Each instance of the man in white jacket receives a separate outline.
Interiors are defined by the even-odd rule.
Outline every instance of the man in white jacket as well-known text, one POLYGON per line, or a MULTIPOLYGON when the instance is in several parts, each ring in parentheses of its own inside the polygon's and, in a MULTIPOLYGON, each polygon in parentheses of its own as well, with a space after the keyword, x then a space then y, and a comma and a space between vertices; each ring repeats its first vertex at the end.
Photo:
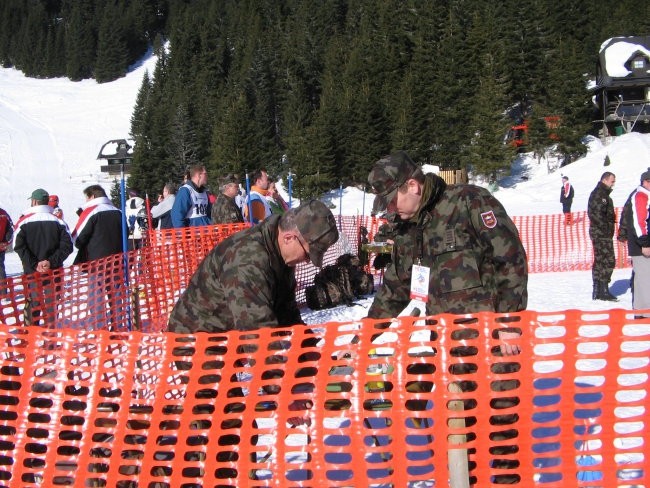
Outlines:
POLYGON ((158 220, 158 229, 169 229, 174 227, 172 223, 171 212, 175 200, 176 186, 172 183, 166 183, 163 189, 162 195, 159 196, 158 201, 159 203, 151 208, 151 217, 158 220))

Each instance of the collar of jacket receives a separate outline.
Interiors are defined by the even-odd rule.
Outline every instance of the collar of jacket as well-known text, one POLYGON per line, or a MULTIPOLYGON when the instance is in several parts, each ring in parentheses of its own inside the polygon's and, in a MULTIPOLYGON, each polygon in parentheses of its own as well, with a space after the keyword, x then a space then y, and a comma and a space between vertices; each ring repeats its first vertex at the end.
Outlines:
POLYGON ((52 214, 53 212, 53 208, 46 204, 44 205, 37 205, 33 207, 30 208, 29 214, 40 213, 48 213, 52 214))
POLYGON ((431 212, 442 196, 447 186, 446 182, 438 176, 431 173, 426 174, 422 192, 422 204, 412 220, 415 225, 415 244, 413 250, 413 263, 420 263, 423 253, 423 239, 424 227, 431 218, 431 212))
POLYGON ((252 187, 251 185, 251 192, 256 192, 263 196, 266 196, 268 193, 268 191, 261 188, 257 186, 253 185, 252 187))
POLYGON ((236 204, 235 198, 233 197, 231 197, 222 192, 218 195, 217 199, 224 198, 233 203, 236 204))
POLYGON ((613 188, 609 187, 607 187, 604 183, 600 182, 599 181, 598 185, 601 189, 603 191, 607 193, 608 194, 612 192, 613 188))
POLYGON ((205 191, 205 187, 204 186, 198 187, 197 186, 192 180, 188 180, 186 183, 196 190, 198 193, 202 193, 205 191))
POLYGON ((278 244, 279 222, 281 215, 272 215, 257 226, 253 227, 253 229, 258 229, 261 233, 264 243, 265 248, 269 251, 269 256, 271 267, 276 275, 292 269, 285 264, 281 254, 280 249, 278 244))
POLYGON ((431 173, 426 174, 422 192, 422 203, 416 214, 411 220, 420 227, 424 224, 434 207, 438 203, 447 187, 447 185, 443 179, 436 175, 431 173))
POLYGON ((107 197, 96 197, 84 203, 81 208, 84 209, 102 204, 111 205, 109 206, 114 206, 111 200, 107 197))

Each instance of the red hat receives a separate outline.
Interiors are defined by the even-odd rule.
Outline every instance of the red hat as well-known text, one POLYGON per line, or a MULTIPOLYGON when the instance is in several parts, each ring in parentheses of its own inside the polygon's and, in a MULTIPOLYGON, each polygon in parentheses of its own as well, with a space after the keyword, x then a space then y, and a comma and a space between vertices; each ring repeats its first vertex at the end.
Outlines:
POLYGON ((59 199, 57 195, 50 195, 49 198, 48 205, 52 207, 54 207, 58 205, 59 201, 59 199))

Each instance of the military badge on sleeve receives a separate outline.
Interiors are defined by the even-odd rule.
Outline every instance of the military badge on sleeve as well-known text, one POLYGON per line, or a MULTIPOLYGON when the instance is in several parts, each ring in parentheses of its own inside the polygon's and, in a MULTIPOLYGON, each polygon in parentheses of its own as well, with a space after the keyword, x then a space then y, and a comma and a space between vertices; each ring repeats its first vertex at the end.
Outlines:
POLYGON ((489 211, 481 213, 481 217, 484 225, 488 228, 493 228, 497 225, 497 220, 493 212, 494 211, 489 211))

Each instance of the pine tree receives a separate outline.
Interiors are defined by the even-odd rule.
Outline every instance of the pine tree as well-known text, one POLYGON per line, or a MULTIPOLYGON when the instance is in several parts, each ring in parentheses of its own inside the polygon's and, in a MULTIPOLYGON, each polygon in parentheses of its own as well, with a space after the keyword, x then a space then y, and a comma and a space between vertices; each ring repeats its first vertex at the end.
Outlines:
POLYGON ((554 87, 562 87, 562 90, 556 89, 549 91, 549 110, 550 114, 557 117, 556 127, 551 129, 557 144, 557 151, 569 162, 586 153, 587 149, 582 140, 591 128, 591 108, 586 87, 588 82, 583 75, 582 64, 577 53, 578 49, 575 42, 567 39, 563 41, 559 41, 556 50, 556 55, 549 74, 549 78, 554 87))
POLYGON ((125 75, 128 67, 128 48, 122 14, 124 7, 121 3, 115 4, 112 2, 107 2, 103 10, 101 21, 99 25, 97 48, 97 55, 94 72, 95 78, 98 83, 109 82, 125 75))
POLYGON ((256 159, 255 142, 256 135, 252 124, 253 114, 245 92, 232 89, 231 98, 220 107, 218 120, 214 127, 210 171, 219 174, 233 173, 242 174, 248 171, 252 171, 262 164, 256 159))
POLYGON ((65 33, 63 27, 63 23, 58 19, 50 20, 50 25, 48 29, 45 53, 43 76, 50 78, 63 76, 65 73, 65 33))
POLYGON ((489 181, 495 182, 503 171, 509 169, 511 160, 514 154, 512 148, 503 142, 510 123, 504 114, 507 103, 507 95, 510 85, 505 64, 504 45, 496 40, 499 28, 497 6, 491 6, 477 11, 473 14, 472 25, 467 37, 467 43, 473 55, 467 59, 477 68, 478 81, 472 99, 472 110, 469 122, 471 144, 467 145, 461 156, 461 167, 472 167, 475 173, 488 176, 489 181))
POLYGON ((110 193, 110 197, 111 201, 117 208, 121 208, 121 182, 114 178, 111 188, 110 193))
POLYGON ((94 28, 94 6, 92 0, 63 0, 63 9, 66 28, 65 44, 66 62, 66 76, 75 82, 92 76, 95 57, 96 36, 94 28))
POLYGON ((548 117, 548 113, 541 105, 537 105, 533 113, 527 118, 527 133, 526 150, 533 153, 537 158, 539 163, 541 159, 550 149, 554 142, 551 138, 551 133, 548 126, 548 123, 545 117, 548 117))
POLYGON ((548 5, 548 0, 529 0, 525 3, 518 0, 505 0, 501 4, 501 10, 506 17, 502 23, 509 27, 503 31, 507 38, 506 49, 508 62, 512 85, 512 103, 521 103, 526 117, 526 109, 530 103, 545 103, 544 95, 547 87, 546 75, 547 71, 547 62, 552 56, 552 50, 553 42, 551 26, 544 21, 548 18, 548 9, 558 8, 548 5))
POLYGON ((473 110, 470 100, 474 83, 474 75, 467 64, 469 56, 465 44, 466 20, 462 1, 451 1, 444 17, 439 18, 440 32, 440 39, 436 47, 434 58, 435 65, 432 70, 435 78, 431 81, 435 86, 435 98, 431 100, 430 109, 434 116, 431 127, 432 139, 432 162, 444 169, 457 169, 461 163, 461 156, 471 138, 468 122, 473 110))
MULTIPOLYGON (((306 179, 300 179, 301 173, 306 175, 319 173, 320 165, 327 165, 333 172, 327 171, 322 173, 333 174, 333 182, 350 181, 349 169, 346 157, 347 141, 352 129, 348 115, 347 97, 342 96, 346 89, 343 82, 347 56, 346 48, 347 40, 344 36, 335 36, 331 40, 325 53, 321 95, 318 109, 314 114, 308 137, 308 151, 310 155, 306 164, 295 170, 299 179, 296 185, 297 190, 306 179)), ((321 178, 312 187, 321 188, 321 178)))
POLYGON ((164 49, 161 49, 153 76, 153 81, 147 97, 146 96, 144 123, 139 134, 134 133, 136 143, 130 180, 130 185, 137 188, 141 191, 151 194, 159 194, 161 186, 167 181, 166 175, 170 174, 173 163, 171 136, 171 130, 172 110, 166 97, 168 80, 168 57, 164 49))
POLYGON ((24 2, 0 2, 0 63, 3 67, 8 68, 14 66, 16 57, 17 43, 17 38, 16 33, 20 28, 22 22, 27 16, 27 4, 24 2))
POLYGON ((391 136, 392 148, 397 149, 405 149, 414 160, 423 163, 431 163, 436 135, 434 131, 443 124, 436 124, 436 119, 441 115, 436 110, 437 102, 443 88, 437 85, 438 79, 435 72, 435 48, 438 34, 434 18, 438 14, 434 11, 422 11, 417 14, 417 31, 414 35, 412 61, 403 74, 401 84, 398 90, 399 96, 396 104, 390 112, 392 119, 393 132, 391 136))
POLYGON ((186 169, 200 162, 198 157, 199 149, 196 138, 196 132, 194 127, 192 126, 191 117, 185 104, 181 103, 177 108, 172 123, 171 140, 172 146, 170 150, 172 158, 172 165, 168 172, 164 176, 164 180, 169 180, 175 177, 181 176, 186 169))
POLYGON ((131 117, 131 126, 130 135, 137 141, 144 137, 146 126, 146 111, 147 103, 152 87, 152 83, 148 71, 145 71, 140 88, 137 95, 133 113, 131 117))

